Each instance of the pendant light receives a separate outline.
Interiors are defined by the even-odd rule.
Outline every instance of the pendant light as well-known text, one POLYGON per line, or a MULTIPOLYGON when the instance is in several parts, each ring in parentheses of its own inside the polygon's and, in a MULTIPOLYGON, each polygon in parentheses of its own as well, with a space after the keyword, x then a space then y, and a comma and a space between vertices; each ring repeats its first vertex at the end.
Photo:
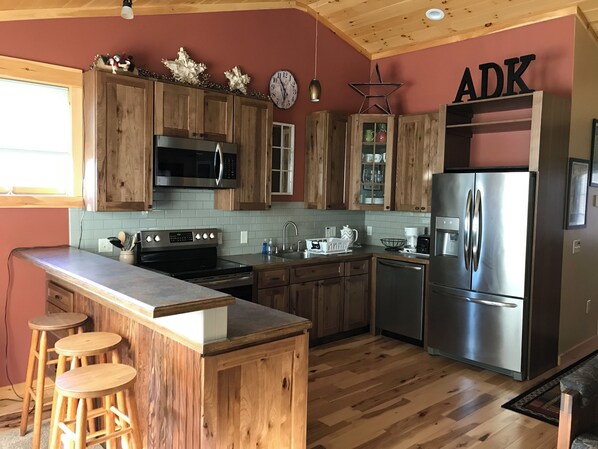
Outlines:
POLYGON ((315 42, 315 47, 314 70, 314 77, 311 81, 309 85, 309 93, 311 102, 319 102, 321 94, 321 87, 320 83, 317 78, 317 53, 318 31, 318 13, 316 13, 316 19, 315 42))
POLYGON ((121 11, 121 18, 129 20, 134 18, 134 15, 132 7, 132 0, 123 0, 123 5, 121 11))

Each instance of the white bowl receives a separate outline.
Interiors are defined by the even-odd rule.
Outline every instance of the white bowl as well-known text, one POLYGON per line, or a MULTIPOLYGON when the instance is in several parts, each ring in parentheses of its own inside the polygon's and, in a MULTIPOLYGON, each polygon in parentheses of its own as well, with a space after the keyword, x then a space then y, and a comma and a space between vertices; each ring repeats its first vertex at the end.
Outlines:
POLYGON ((374 161, 374 154, 368 153, 366 154, 362 154, 362 161, 366 162, 370 162, 374 161))

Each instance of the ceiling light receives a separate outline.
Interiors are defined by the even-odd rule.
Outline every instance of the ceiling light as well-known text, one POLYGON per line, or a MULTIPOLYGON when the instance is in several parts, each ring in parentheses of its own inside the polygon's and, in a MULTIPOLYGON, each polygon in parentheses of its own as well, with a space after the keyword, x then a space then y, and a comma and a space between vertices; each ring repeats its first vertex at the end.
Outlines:
POLYGON ((425 14, 428 19, 437 21, 443 19, 445 15, 443 11, 441 9, 433 8, 428 10, 427 10, 425 14))
POLYGON ((129 20, 134 18, 134 15, 132 7, 132 0, 123 0, 123 5, 121 11, 121 18, 129 20))
POLYGON ((318 15, 316 12, 316 19, 315 42, 315 46, 314 69, 314 77, 311 81, 309 87, 310 102, 319 102, 321 94, 321 86, 319 80, 317 80, 317 53, 318 31, 318 15))

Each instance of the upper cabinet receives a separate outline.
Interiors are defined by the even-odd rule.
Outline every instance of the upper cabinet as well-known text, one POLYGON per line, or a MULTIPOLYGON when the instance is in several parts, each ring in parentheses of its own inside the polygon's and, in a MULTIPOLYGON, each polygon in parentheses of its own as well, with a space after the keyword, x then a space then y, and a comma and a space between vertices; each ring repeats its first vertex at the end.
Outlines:
POLYGON ((239 145, 238 162, 238 185, 236 189, 219 190, 215 191, 214 204, 216 209, 227 210, 265 210, 271 208, 271 175, 272 163, 271 144, 273 113, 271 101, 237 96, 234 99, 234 126, 233 141, 239 145))
POLYGON ((207 90, 170 83, 160 82, 155 82, 155 113, 154 120, 155 134, 179 137, 196 138, 229 142, 233 142, 233 95, 221 92, 207 90))
POLYGON ((395 197, 395 210, 406 211, 429 212, 431 208, 432 174, 443 172, 443 160, 438 154, 438 112, 429 114, 407 115, 399 117, 398 127, 397 148, 396 188, 395 197))
POLYGON ((95 70, 84 73, 84 107, 85 155, 84 193, 87 210, 100 211, 139 211, 152 209, 152 162, 153 118, 153 82, 145 79, 95 70))
POLYGON ((560 146, 563 135, 568 136, 568 116, 570 109, 569 103, 561 98, 541 91, 536 92, 449 104, 440 106, 439 125, 439 151, 443 153, 444 171, 459 170, 465 168, 516 167, 528 169, 532 171, 541 171, 543 160, 549 160, 557 139, 560 146))
POLYGON ((393 205, 394 179, 393 160, 395 135, 394 135, 396 116, 379 114, 358 114, 350 116, 350 132, 347 177, 347 201, 349 209, 360 210, 390 210, 393 205))
POLYGON ((304 203, 307 209, 346 209, 344 190, 347 130, 347 119, 345 115, 322 111, 309 114, 306 119, 306 145, 305 164, 304 203))

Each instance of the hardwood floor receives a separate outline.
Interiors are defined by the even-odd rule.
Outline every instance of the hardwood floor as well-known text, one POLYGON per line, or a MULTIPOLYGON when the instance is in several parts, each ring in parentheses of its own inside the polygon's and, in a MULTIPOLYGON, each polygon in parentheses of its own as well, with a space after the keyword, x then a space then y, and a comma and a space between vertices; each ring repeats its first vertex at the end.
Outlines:
POLYGON ((459 448, 542 449, 555 448, 557 428, 542 422, 502 408, 502 404, 539 381, 517 382, 505 376, 440 357, 430 356, 421 348, 381 336, 364 335, 316 348, 310 352, 310 366, 308 400, 308 449, 442 449, 459 448))
MULTIPOLYGON (((540 381, 517 382, 505 376, 440 357, 430 356, 421 348, 381 336, 373 337, 367 334, 319 347, 310 351, 310 366, 308 400, 308 449, 445 449, 468 448, 495 449, 547 449, 556 447, 556 427, 502 408, 503 403, 540 381)), ((0 418, 0 427, 18 425, 18 412, 21 403, 0 402, 0 413, 11 411, 13 417, 0 418)), ((11 396, 6 388, 0 390, 0 399, 11 396)))

